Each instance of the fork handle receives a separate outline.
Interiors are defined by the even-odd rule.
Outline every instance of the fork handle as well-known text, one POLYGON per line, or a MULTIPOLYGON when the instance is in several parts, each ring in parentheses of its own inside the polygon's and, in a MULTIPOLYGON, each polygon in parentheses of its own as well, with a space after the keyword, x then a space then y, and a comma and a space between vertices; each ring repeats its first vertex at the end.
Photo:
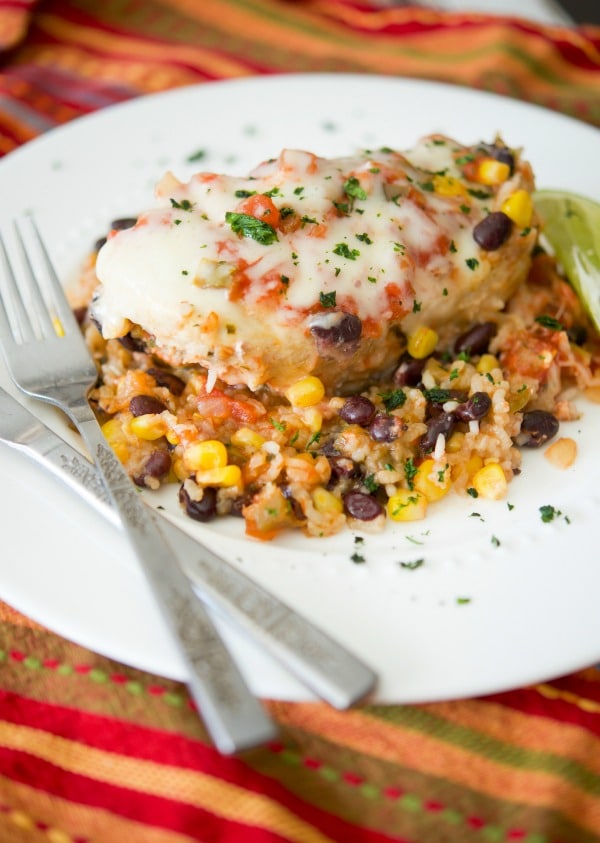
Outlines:
POLYGON ((139 494, 106 441, 89 406, 89 416, 82 409, 73 418, 100 472, 113 505, 120 516, 123 530, 137 552, 165 621, 179 644, 188 669, 188 687, 209 732, 220 751, 228 754, 271 740, 276 734, 275 727, 260 703, 251 693, 236 665, 220 638, 205 608, 195 594, 163 536, 150 509, 144 505, 139 494))

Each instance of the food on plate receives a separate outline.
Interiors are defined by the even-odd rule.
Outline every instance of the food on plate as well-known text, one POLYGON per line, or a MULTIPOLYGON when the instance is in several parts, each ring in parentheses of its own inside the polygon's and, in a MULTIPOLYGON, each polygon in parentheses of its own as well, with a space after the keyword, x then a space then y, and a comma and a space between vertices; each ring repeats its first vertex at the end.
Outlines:
POLYGON ((387 522, 420 520, 448 491, 500 500, 520 467, 522 447, 541 447, 556 436, 561 421, 577 417, 573 391, 595 386, 599 350, 592 322, 572 287, 559 275, 554 258, 540 248, 532 169, 520 152, 500 140, 466 146, 442 135, 430 135, 405 152, 384 148, 328 159, 300 150, 285 150, 243 178, 201 171, 184 184, 168 172, 158 185, 156 204, 135 219, 115 220, 104 244, 92 256, 72 297, 101 376, 93 397, 105 434, 136 483, 151 488, 177 482, 180 505, 190 517, 202 521, 229 514, 243 517, 248 535, 268 540, 284 528, 299 527, 312 536, 330 535, 345 527, 377 531, 387 522))

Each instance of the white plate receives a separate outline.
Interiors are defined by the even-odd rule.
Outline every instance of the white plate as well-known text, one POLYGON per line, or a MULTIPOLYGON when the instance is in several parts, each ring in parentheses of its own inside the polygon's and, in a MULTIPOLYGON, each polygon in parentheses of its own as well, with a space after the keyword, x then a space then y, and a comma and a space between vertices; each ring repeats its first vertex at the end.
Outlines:
MULTIPOLYGON (((379 672, 378 700, 410 702, 462 697, 515 687, 589 665, 600 657, 599 487, 600 441, 597 436, 600 408, 581 403, 583 418, 562 428, 579 443, 580 456, 566 473, 551 468, 541 453, 526 453, 523 475, 512 483, 507 502, 489 503, 452 496, 432 509, 427 521, 403 527, 395 524, 357 548, 350 532, 323 541, 287 534, 267 545, 245 540, 240 522, 233 519, 203 527, 179 516, 172 487, 159 500, 184 524, 364 658, 379 672), (539 506, 552 505, 564 515, 543 524, 539 506), (422 558, 425 563, 413 571, 399 564, 422 558), (354 565, 350 557, 358 548, 366 563, 354 565)), ((134 214, 151 201, 153 185, 167 167, 183 178, 198 168, 241 173, 287 146, 305 148, 323 155, 346 154, 362 146, 410 146, 420 135, 440 130, 466 143, 492 139, 499 130, 511 146, 522 146, 534 166, 540 187, 567 188, 600 199, 600 177, 597 162, 600 135, 595 129, 562 116, 504 98, 438 84, 373 76, 289 75, 207 84, 140 99, 76 121, 37 140, 0 161, 2 226, 22 210, 33 209, 61 273, 66 279, 113 217, 134 214), (203 150, 203 160, 192 163, 186 159, 203 150)), ((63 635, 117 660, 175 678, 184 678, 184 669, 166 634, 134 558, 120 536, 20 456, 0 450, 2 534, 1 595, 6 601, 63 635)), ((287 672, 219 620, 254 690, 265 697, 296 699, 311 698, 287 672)), ((61 416, 36 404, 34 410, 64 435, 69 435, 61 416)), ((4 370, 0 370, 0 382, 12 390, 4 370)))

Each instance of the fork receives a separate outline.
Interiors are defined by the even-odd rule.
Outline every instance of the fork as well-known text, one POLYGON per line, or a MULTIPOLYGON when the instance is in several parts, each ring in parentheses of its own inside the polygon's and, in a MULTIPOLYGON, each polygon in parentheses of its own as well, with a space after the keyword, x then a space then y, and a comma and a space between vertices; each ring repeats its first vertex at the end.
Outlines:
POLYGON ((158 527, 152 512, 143 503, 133 484, 107 443, 87 399, 88 392, 97 380, 97 371, 32 218, 31 224, 46 270, 46 278, 51 287, 52 309, 48 308, 19 228, 15 223, 15 236, 23 258, 24 273, 21 280, 30 300, 23 299, 4 241, 0 235, 0 246, 5 266, 6 295, 0 295, 0 331, 2 351, 14 383, 29 396, 53 404, 65 412, 78 429, 100 473, 112 505, 120 517, 123 530, 144 570, 165 621, 179 647, 189 675, 188 689, 217 748, 226 755, 264 742, 274 737, 277 730, 260 703, 253 695, 220 637, 203 604, 198 600, 158 527))
MULTIPOLYGON (((343 709, 366 696, 377 680, 373 671, 338 643, 216 555, 167 522, 163 522, 162 529, 168 530, 168 550, 158 559, 152 555, 149 563, 144 555, 155 550, 152 541, 141 542, 142 561, 149 570, 150 578, 162 584, 172 569, 182 570, 174 563, 173 555, 194 579, 203 599, 222 611, 256 637, 314 692, 338 708, 343 709)), ((131 517, 136 538, 149 517, 133 485, 108 447, 87 401, 87 391, 97 380, 97 372, 35 224, 30 220, 52 294, 54 311, 48 311, 20 234, 18 239, 24 254, 26 290, 31 290, 32 308, 45 325, 42 340, 36 340, 30 321, 20 311, 26 309, 3 244, 8 286, 11 292, 13 324, 0 294, 0 323, 3 352, 14 381, 26 394, 55 404, 65 410, 79 428, 91 453, 101 458, 96 460, 100 470, 111 456, 109 477, 118 477, 117 494, 112 497, 122 519, 131 517), (31 370, 40 358, 38 373, 31 370), (91 430, 93 438, 85 438, 91 430)), ((166 544, 159 533, 161 548, 166 544)))

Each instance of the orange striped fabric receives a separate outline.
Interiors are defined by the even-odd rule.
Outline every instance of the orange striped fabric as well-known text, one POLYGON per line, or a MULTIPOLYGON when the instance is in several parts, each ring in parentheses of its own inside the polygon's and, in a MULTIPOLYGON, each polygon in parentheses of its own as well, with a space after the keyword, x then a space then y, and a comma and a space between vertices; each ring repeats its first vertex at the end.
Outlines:
MULTIPOLYGON (((55 635, 7 605, 0 603, 0 843, 432 843, 600 843, 600 672, 594 668, 561 679, 484 698, 414 706, 366 706, 343 714, 323 705, 265 701, 281 729, 278 741, 237 758, 222 758, 214 751, 182 685, 114 662, 55 635)), ((0 154, 6 154, 34 137, 76 117, 146 93, 219 79, 280 72, 359 71, 437 79, 502 93, 550 107, 600 126, 600 27, 542 27, 522 19, 503 19, 473 14, 446 14, 406 4, 381 5, 345 0, 0 0, 0 154)))

